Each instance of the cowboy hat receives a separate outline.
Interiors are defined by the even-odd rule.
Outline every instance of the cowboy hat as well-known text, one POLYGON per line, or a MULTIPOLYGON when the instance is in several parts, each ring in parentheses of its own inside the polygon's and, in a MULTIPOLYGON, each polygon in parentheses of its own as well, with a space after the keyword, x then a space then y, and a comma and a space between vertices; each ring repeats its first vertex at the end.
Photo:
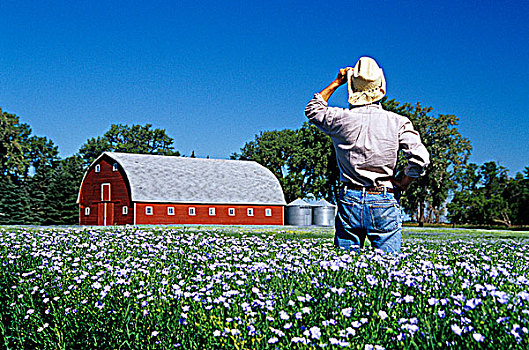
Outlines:
POLYGON ((369 57, 361 57, 358 61, 353 69, 349 69, 347 73, 348 90, 349 96, 348 101, 350 105, 359 106, 372 103, 382 99, 386 92, 386 83, 382 69, 380 68, 375 60, 369 57))

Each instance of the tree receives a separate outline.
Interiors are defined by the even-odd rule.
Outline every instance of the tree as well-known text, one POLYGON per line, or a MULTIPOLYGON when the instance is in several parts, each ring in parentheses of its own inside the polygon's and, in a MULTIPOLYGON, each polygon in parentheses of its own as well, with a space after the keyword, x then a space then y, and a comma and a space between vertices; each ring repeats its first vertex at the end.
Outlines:
POLYGON ((173 143, 173 139, 168 136, 164 129, 151 129, 152 125, 147 123, 145 126, 137 125, 130 126, 119 124, 113 124, 107 132, 101 137, 91 138, 80 148, 79 153, 84 161, 86 167, 104 152, 118 152, 180 156, 179 152, 174 150, 173 143))
POLYGON ((276 175, 280 182, 287 202, 293 201, 297 198, 304 198, 311 195, 317 198, 326 198, 334 202, 334 194, 339 185, 339 172, 337 167, 335 154, 331 139, 313 125, 305 122, 300 129, 294 130, 287 129, 279 131, 265 131, 256 136, 254 141, 247 142, 241 150, 240 154, 234 153, 231 157, 232 159, 249 160, 255 161, 266 167, 276 175))
MULTIPOLYGON (((448 206, 450 220, 455 223, 488 225, 501 224, 507 226, 512 226, 513 220, 517 222, 516 215, 520 209, 520 202, 524 193, 523 188, 523 183, 509 178, 507 169, 491 161, 484 164, 479 168, 474 164, 470 164, 465 171, 465 176, 461 181, 461 186, 459 190, 455 192, 454 197, 448 206)), ((523 181, 523 177, 518 175, 518 180, 523 181)))
POLYGON ((325 198, 334 203, 335 194, 338 190, 340 185, 340 175, 336 159, 335 150, 331 138, 329 137, 315 126, 306 121, 301 128, 297 130, 296 134, 297 140, 297 149, 287 163, 292 182, 295 187, 299 189, 299 197, 305 197, 311 194, 316 198, 325 198))
POLYGON ((292 185, 289 175, 288 163, 290 158, 296 153, 299 147, 298 143, 298 139, 295 131, 289 129, 285 129, 280 131, 264 131, 255 137, 254 141, 247 142, 241 150, 241 153, 235 153, 231 155, 231 159, 248 160, 253 160, 269 169, 278 179, 282 187, 288 201, 301 194, 300 190, 292 185))
POLYGON ((511 197, 513 200, 509 202, 513 204, 511 208, 516 225, 529 225, 529 166, 525 168, 523 173, 517 173, 512 186, 509 190, 512 195, 511 197))
POLYGON ((29 197, 28 199, 29 205, 28 223, 39 225, 45 223, 50 213, 50 201, 54 199, 48 197, 48 193, 49 187, 54 177, 54 170, 59 161, 58 153, 58 149, 53 142, 45 137, 32 136, 28 139, 27 152, 27 158, 30 164, 30 170, 34 173, 30 176, 26 176, 24 180, 26 184, 29 197))
POLYGON ((80 186, 85 170, 82 158, 76 154, 60 161, 54 172, 53 180, 51 181, 47 195, 50 204, 49 213, 46 223, 51 224, 57 224, 71 225, 79 223, 79 208, 77 202, 77 198, 80 186))
MULTIPOLYGON (((438 222, 443 210, 443 206, 449 195, 457 186, 456 180, 467 162, 472 148, 469 140, 461 136, 456 127, 459 119, 453 115, 433 115, 431 107, 424 108, 418 103, 412 105, 408 103, 402 104, 398 102, 384 98, 382 102, 385 109, 400 114, 409 118, 421 136, 423 142, 430 154, 430 164, 426 171, 425 175, 414 181, 406 192, 401 203, 406 211, 415 217, 421 226, 426 220, 426 208, 430 211, 429 220, 438 222)), ((398 160, 397 170, 401 177, 407 163, 402 154, 398 160)))
POLYGON ((11 179, 3 176, 0 180, 0 224, 6 225, 27 224, 30 219, 28 215, 30 206, 29 206, 27 190, 25 184, 17 184, 11 179))
POLYGON ((31 133, 31 130, 28 124, 20 124, 18 116, 4 112, 0 109, 0 170, 2 175, 16 182, 27 172, 30 165, 29 160, 26 156, 27 154, 27 141, 31 133))

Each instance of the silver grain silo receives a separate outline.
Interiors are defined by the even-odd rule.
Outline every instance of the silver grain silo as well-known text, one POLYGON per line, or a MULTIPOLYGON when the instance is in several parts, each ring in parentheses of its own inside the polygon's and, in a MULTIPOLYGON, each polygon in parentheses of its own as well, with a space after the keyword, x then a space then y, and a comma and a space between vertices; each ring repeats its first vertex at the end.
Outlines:
POLYGON ((313 208, 313 222, 312 220, 313 225, 322 226, 334 226, 335 220, 335 209, 336 207, 327 201, 323 199, 312 204, 313 208))
POLYGON ((312 206, 306 202, 300 199, 298 199, 286 205, 286 221, 287 225, 300 226, 308 226, 312 224, 312 206))

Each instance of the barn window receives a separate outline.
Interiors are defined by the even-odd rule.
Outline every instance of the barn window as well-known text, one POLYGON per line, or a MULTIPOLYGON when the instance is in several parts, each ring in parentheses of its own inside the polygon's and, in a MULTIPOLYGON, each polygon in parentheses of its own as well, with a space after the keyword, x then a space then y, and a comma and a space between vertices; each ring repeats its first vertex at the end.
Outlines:
POLYGON ((85 216, 89 216, 90 214, 90 207, 85 207, 85 216))
POLYGON ((216 215, 216 211, 215 208, 209 208, 209 214, 210 216, 214 216, 216 215))
POLYGON ((229 208, 228 211, 228 215, 231 216, 235 216, 235 208, 229 208))
POLYGON ((148 215, 153 215, 153 207, 151 206, 146 206, 145 209, 145 214, 148 215))
POLYGON ((118 171, 118 165, 119 164, 115 163, 113 165, 113 170, 114 172, 118 171))
POLYGON ((128 208, 127 206, 123 206, 122 209, 122 215, 127 215, 128 213, 128 208))
POLYGON ((194 216, 196 215, 195 208, 193 207, 189 207, 188 210, 188 215, 190 216, 194 216))
POLYGON ((268 216, 272 216, 272 209, 268 208, 266 208, 265 211, 265 216, 270 217, 268 216))
POLYGON ((100 165, 99 164, 95 166, 95 172, 98 173, 100 172, 100 165))
POLYGON ((254 216, 254 212, 253 208, 248 208, 247 211, 247 216, 254 216))
POLYGON ((167 210, 167 215, 175 215, 174 208, 175 207, 168 207, 167 210))

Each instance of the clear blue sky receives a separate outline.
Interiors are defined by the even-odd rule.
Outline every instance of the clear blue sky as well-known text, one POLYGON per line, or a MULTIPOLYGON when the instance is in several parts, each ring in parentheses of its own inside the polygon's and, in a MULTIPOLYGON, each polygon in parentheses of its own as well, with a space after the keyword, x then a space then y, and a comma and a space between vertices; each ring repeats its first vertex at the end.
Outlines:
MULTIPOLYGON (((52 139, 64 157, 74 154, 88 138, 100 136, 114 123, 133 124, 151 123, 155 128, 164 128, 175 141, 175 149, 188 156, 193 149, 198 157, 227 158, 261 131, 300 127, 305 120, 303 112, 306 102, 332 80, 340 67, 353 65, 362 54, 374 57, 385 70, 389 98, 433 107, 436 113, 457 115, 460 119, 459 131, 473 144, 472 161, 480 164, 493 159, 508 168, 512 176, 529 164, 529 29, 527 1, 308 1, 157 1, 51 1, 0 0, 1 27, 0 32, 0 106, 5 111, 16 114, 32 127, 34 134, 52 139)), ((346 88, 342 88, 330 99, 331 105, 346 106, 346 88)))

